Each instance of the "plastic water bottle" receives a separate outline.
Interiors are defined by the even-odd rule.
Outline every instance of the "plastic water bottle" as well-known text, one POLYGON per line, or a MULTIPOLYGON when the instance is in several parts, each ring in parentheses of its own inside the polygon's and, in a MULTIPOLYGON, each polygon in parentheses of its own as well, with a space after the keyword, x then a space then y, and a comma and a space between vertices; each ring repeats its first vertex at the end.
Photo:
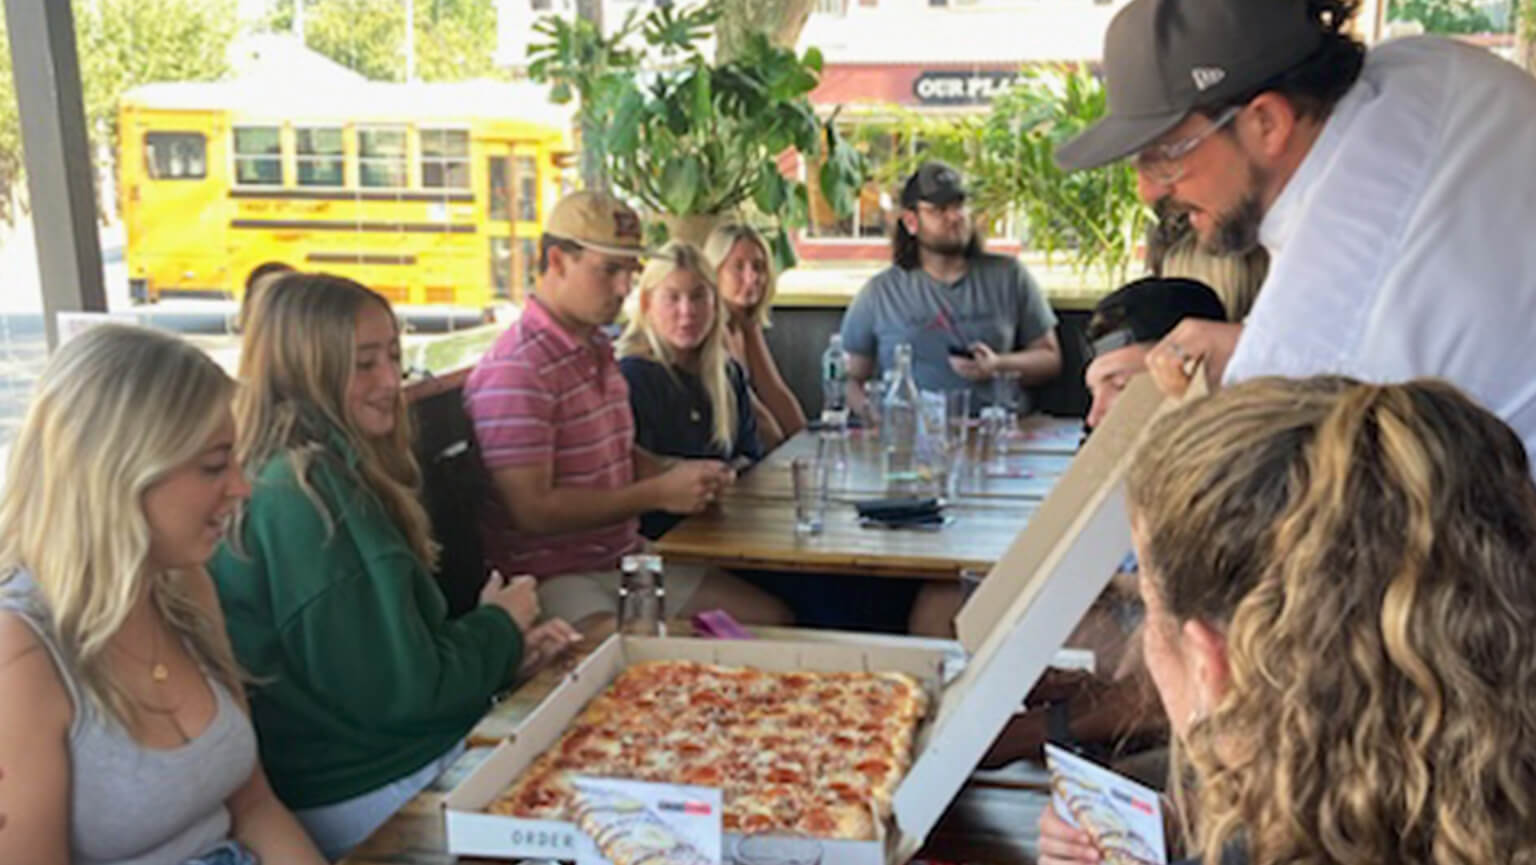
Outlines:
POLYGON ((921 421, 921 397, 912 370, 912 347, 908 342, 896 345, 894 373, 883 397, 880 433, 885 479, 887 483, 905 483, 916 481, 919 476, 919 440, 921 421))
POLYGON ((621 561, 621 580, 619 590, 619 633, 631 636, 666 636, 666 609, 663 564, 660 556, 649 554, 633 554, 624 556, 621 561))
POLYGON ((846 358, 840 334, 834 332, 829 339, 829 344, 822 357, 821 366, 824 397, 818 445, 818 458, 823 459, 831 468, 840 470, 846 467, 846 441, 848 433, 848 409, 846 395, 846 358))
POLYGON ((829 343, 821 358, 821 367, 823 391, 823 412, 846 412, 846 357, 840 333, 832 333, 829 338, 829 343))

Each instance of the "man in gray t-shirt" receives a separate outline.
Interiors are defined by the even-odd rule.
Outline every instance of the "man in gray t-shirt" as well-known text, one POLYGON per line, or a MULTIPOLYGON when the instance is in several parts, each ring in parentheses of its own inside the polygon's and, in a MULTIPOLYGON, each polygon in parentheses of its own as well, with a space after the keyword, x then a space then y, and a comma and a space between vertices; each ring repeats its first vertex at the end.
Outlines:
POLYGON ((983 252, 965 203, 966 193, 955 170, 939 162, 927 162, 905 183, 901 198, 903 210, 893 236, 894 264, 867 282, 846 312, 840 329, 848 358, 849 402, 857 412, 866 410, 863 382, 893 367, 896 344, 911 343, 914 375, 920 389, 939 391, 971 387, 973 407, 993 403, 999 398, 1022 413, 1030 409, 1026 388, 1046 383, 1060 374, 1061 360, 1055 329, 1057 319, 1026 269, 1017 259, 983 252))

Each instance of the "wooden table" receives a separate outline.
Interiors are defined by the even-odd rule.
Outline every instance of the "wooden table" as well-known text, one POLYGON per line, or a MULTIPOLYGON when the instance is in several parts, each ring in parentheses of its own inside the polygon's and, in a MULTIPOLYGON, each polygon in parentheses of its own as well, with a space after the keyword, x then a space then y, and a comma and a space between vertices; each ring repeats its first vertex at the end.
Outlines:
POLYGON ((883 479, 877 438, 854 430, 846 441, 846 468, 833 473, 824 531, 815 535, 796 534, 790 465, 794 458, 815 455, 820 446, 818 433, 802 431, 741 477, 713 509, 686 519, 656 542, 655 548, 664 558, 733 568, 812 573, 840 573, 928 579, 955 579, 962 569, 988 569, 1002 555, 1070 463, 1079 435, 1080 421, 1033 417, 1025 420, 1011 444, 1001 471, 988 471, 974 459, 962 462, 957 481, 946 494, 948 523, 936 530, 864 528, 859 522, 854 503, 891 495, 883 479))
MULTIPOLYGON (((408 803, 342 861, 340 865, 505 865, 507 860, 457 857, 447 852, 442 803, 455 784, 521 723, 596 645, 590 642, 529 680, 492 708, 469 735, 470 750, 434 783, 408 803)), ((1000 780, 994 772, 966 786, 931 835, 928 845, 919 855, 949 861, 1009 865, 1033 862, 1036 818, 1049 799, 1044 773, 1023 763, 1000 780)), ((754 628, 761 636, 774 637, 782 629, 754 628)), ((906 639, 859 634, 859 640, 906 639)))

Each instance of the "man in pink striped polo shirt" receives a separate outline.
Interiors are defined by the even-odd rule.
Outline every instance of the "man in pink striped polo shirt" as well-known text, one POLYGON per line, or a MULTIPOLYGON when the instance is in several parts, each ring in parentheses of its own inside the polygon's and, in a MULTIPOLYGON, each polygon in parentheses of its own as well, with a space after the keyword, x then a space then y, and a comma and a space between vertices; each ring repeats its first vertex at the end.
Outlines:
MULTIPOLYGON (((704 510, 735 475, 718 460, 663 460, 636 447, 627 386, 601 327, 617 318, 643 251, 640 219, 627 205, 608 195, 580 191, 561 200, 550 215, 540 246, 540 285, 517 323, 504 332, 473 370, 463 392, 493 488, 482 525, 489 560, 505 575, 529 573, 540 579, 539 595, 543 614, 562 618, 590 632, 612 627, 616 610, 618 558, 641 547, 637 516, 656 508, 686 515, 704 510)), ((788 611, 779 600, 721 571, 669 564, 665 571, 671 613, 723 607, 743 621, 777 623, 788 620, 788 611)))

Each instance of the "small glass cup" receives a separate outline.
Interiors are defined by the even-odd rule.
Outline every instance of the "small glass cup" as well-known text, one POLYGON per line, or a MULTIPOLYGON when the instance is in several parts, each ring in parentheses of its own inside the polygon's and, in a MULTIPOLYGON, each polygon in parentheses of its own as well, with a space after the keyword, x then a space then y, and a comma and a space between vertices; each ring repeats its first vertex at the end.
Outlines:
POLYGON ((967 389, 958 389, 945 392, 945 445, 951 451, 962 450, 966 447, 969 424, 971 400, 971 391, 967 389))
POLYGON ((619 633, 631 636, 660 637, 666 635, 666 608, 662 557, 649 554, 635 554, 622 557, 621 563, 621 577, 619 589, 619 633))
POLYGON ((828 500, 828 485, 829 463, 823 459, 796 458, 791 463, 792 482, 796 514, 795 530, 797 534, 817 535, 823 530, 828 500))
POLYGON ((1001 473, 1006 471, 1006 457, 1008 410, 1001 406, 988 406, 981 409, 978 450, 978 458, 987 473, 1001 473))
POLYGON ((736 865, 821 865, 823 858, 823 844, 814 838, 767 835, 748 835, 742 837, 737 844, 733 860, 736 865))

